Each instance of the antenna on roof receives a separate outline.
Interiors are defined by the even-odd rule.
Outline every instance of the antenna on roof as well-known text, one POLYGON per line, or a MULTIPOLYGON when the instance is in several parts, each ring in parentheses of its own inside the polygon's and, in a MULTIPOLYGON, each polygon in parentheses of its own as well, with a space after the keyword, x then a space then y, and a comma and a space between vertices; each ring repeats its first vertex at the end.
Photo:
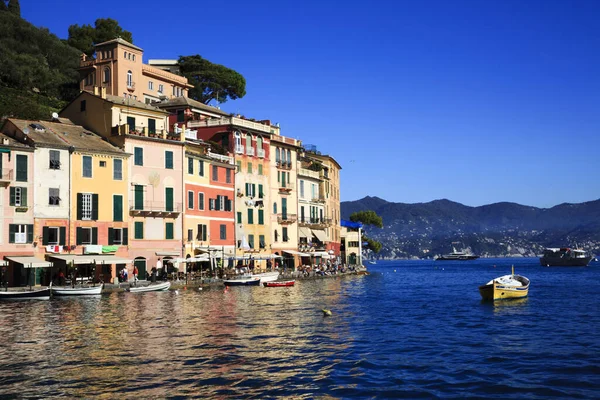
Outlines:
POLYGON ((23 129, 23 133, 26 135, 30 134, 28 133, 30 132, 28 127, 26 127, 23 129))
POLYGON ((54 112, 52 114, 52 119, 54 120, 58 120, 59 116, 58 113, 54 112))

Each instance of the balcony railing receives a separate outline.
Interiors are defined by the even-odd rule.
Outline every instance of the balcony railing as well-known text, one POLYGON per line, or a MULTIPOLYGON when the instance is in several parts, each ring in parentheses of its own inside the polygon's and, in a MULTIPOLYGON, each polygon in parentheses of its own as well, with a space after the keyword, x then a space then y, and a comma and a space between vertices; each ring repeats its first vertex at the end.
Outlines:
POLYGON ((319 197, 315 197, 311 199, 312 202, 323 203, 327 202, 326 201, 325 197, 323 196, 317 196, 319 197))
POLYGON ((305 168, 299 168, 298 172, 298 176, 299 175, 312 178, 319 180, 320 179, 320 175, 319 172, 310 170, 305 168))
POLYGON ((246 150, 246 154, 250 156, 254 156, 255 152, 255 149, 252 147, 247 147, 246 150))
POLYGON ((207 152, 208 157, 215 159, 224 163, 233 164, 234 164, 234 160, 233 157, 219 154, 208 151, 208 154, 207 152))
POLYGON ((260 158, 265 158, 265 150, 260 148, 258 148, 257 151, 257 156, 260 158))
POLYGON ((279 192, 282 193, 287 193, 291 192, 294 188, 294 183, 290 182, 288 182, 284 184, 286 185, 281 185, 281 183, 280 182, 279 192))
POLYGON ((297 221, 297 214, 293 214, 285 213, 287 214, 279 213, 281 214, 277 214, 277 220, 279 224, 291 224, 297 221))
POLYGON ((241 118, 233 117, 223 117, 218 119, 214 118, 197 121, 189 121, 189 127, 206 127, 228 125, 234 125, 240 127, 249 128, 254 130, 263 132, 268 133, 279 129, 279 128, 256 122, 246 120, 241 118))
MULTIPOLYGON (((239 154, 243 154, 244 152, 244 146, 240 145, 236 145, 235 148, 235 153, 239 154)), ((192 122, 191 120, 190 122, 192 122)))
POLYGON ((292 163, 291 162, 283 161, 276 161, 276 165, 278 168, 285 169, 291 169, 292 165, 292 163))
POLYGON ((330 225, 332 220, 329 218, 312 218, 302 217, 298 219, 298 222, 300 226, 326 226, 330 225))
POLYGON ((135 82, 132 81, 132 82, 127 83, 127 89, 131 91, 135 90, 135 82))
POLYGON ((10 183, 12 179, 13 171, 12 169, 8 169, 4 168, 5 169, 0 169, 0 183, 5 184, 6 184, 10 183))
MULTIPOLYGON (((191 139, 196 140, 197 138, 197 131, 195 130, 187 129, 186 127, 184 137, 187 139, 191 139)), ((182 133, 183 129, 184 128, 178 127, 176 123, 174 126, 174 130, 176 135, 180 135, 182 133)))
POLYGON ((134 215, 149 215, 156 216, 161 215, 180 214, 182 211, 182 203, 177 203, 167 204, 166 202, 150 201, 145 201, 141 203, 134 200, 130 201, 130 213, 134 215))

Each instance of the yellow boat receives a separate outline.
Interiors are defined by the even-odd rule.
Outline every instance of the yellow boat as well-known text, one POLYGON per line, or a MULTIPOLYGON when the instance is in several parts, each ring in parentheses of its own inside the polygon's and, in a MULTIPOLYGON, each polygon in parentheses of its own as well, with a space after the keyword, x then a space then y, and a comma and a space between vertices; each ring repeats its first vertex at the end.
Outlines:
POLYGON ((512 274, 499 277, 492 280, 485 285, 478 287, 483 300, 492 300, 510 299, 527 297, 530 283, 529 279, 523 276, 514 274, 514 266, 513 269, 512 274))

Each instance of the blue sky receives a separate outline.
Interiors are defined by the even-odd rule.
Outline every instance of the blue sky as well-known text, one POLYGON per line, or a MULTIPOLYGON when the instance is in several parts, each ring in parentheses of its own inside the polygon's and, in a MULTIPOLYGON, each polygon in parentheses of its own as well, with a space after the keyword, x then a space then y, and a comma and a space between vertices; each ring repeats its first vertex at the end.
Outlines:
POLYGON ((85 7, 75 0, 43 1, 21 0, 22 17, 35 25, 46 27, 59 37, 66 38, 70 24, 93 24, 97 18, 113 18, 133 34, 134 43, 145 50, 144 60, 196 54, 239 71, 247 80, 246 97, 220 105, 223 110, 281 123, 282 134, 316 145, 320 151, 331 155, 342 165, 341 196, 343 201, 374 195, 393 202, 416 203, 445 198, 472 206, 505 201, 546 208, 565 202, 575 203, 600 199, 600 75, 600 1, 521 1, 326 1, 244 1, 210 2, 191 0, 168 2, 153 0, 103 1, 101 6, 85 7))

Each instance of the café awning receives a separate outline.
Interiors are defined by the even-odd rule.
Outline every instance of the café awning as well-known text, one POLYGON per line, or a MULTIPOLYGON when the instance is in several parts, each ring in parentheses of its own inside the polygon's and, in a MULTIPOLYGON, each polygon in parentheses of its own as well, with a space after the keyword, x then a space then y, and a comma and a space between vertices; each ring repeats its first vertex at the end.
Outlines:
POLYGON ((293 250, 283 250, 283 252, 294 255, 298 255, 304 257, 310 257, 311 255, 311 253, 305 253, 293 250))
POLYGON ((165 256, 176 257, 181 255, 181 253, 177 251, 158 251, 154 253, 157 256, 165 256))
POLYGON ((313 229, 312 232, 312 233, 320 242, 324 242, 327 240, 325 232, 322 230, 317 229, 313 229))
POLYGON ((308 238, 312 237, 311 232, 311 228, 301 227, 299 229, 299 237, 304 237, 308 238))
POLYGON ((15 263, 20 264, 25 268, 37 268, 52 267, 52 262, 43 260, 33 256, 9 257, 4 258, 15 263))
POLYGON ((130 259, 120 257, 112 255, 54 255, 49 257, 52 259, 63 261, 68 264, 72 263, 75 265, 92 264, 94 263, 98 265, 101 264, 128 264, 134 262, 130 259))

